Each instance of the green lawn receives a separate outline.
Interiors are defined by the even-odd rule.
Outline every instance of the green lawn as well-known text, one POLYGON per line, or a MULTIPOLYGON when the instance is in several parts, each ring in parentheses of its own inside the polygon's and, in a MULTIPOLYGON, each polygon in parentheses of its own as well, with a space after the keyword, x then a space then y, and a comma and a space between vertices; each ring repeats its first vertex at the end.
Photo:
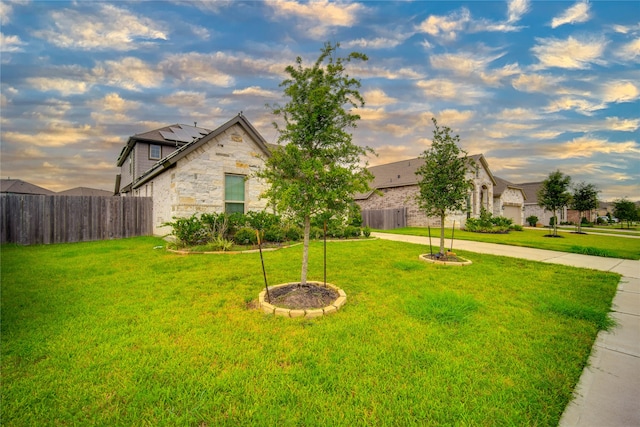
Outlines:
MULTIPOLYGON (((544 249, 583 254, 636 260, 640 258, 640 239, 592 234, 579 234, 567 232, 559 232, 560 238, 544 237, 552 231, 548 229, 526 229, 522 231, 512 231, 507 234, 474 233, 456 229, 454 233, 454 239, 468 240, 544 249)), ((420 227, 406 227, 389 230, 374 230, 378 232, 422 236, 429 236, 428 228, 420 227)), ((436 248, 439 244, 440 228, 431 228, 432 244, 436 248)), ((445 230, 445 238, 450 239, 452 232, 451 227, 445 230)))
MULTIPOLYGON (((329 243, 328 280, 348 292, 348 301, 341 311, 323 318, 306 320, 268 316, 250 306, 264 286, 259 254, 219 255, 176 255, 154 247, 165 243, 153 237, 112 241, 25 247, 3 246, 1 292, 2 426, 95 425, 124 426, 224 426, 485 425, 556 426, 586 363, 598 330, 610 326, 608 313, 620 276, 610 273, 462 252, 473 264, 467 267, 449 267, 419 262, 424 246, 380 240, 329 243)), ((264 253, 267 274, 271 285, 299 279, 301 246, 264 253)), ((322 280, 322 244, 316 241, 311 248, 310 279, 322 280)))

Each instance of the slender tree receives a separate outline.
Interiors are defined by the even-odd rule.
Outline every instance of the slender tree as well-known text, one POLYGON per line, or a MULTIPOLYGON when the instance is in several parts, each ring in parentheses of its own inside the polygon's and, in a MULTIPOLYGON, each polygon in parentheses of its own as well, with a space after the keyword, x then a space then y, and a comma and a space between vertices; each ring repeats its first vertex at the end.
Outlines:
POLYGON ((557 236, 557 225, 558 221, 557 216, 557 210, 567 207, 571 200, 571 195, 568 191, 571 180, 570 176, 564 174, 558 170, 549 174, 549 177, 543 181, 542 185, 537 195, 538 197, 538 205, 548 210, 553 212, 554 217, 553 226, 553 236, 557 236))
POLYGON ((583 212, 587 212, 596 209, 598 205, 598 201, 597 196, 599 191, 594 184, 589 184, 582 182, 575 185, 573 189, 573 193, 570 205, 571 207, 579 212, 578 231, 580 234, 581 230, 582 216, 583 212))
POLYGON ((467 167, 473 161, 467 157, 467 153, 458 147, 459 135, 452 136, 450 127, 439 127, 435 118, 432 118, 434 127, 432 144, 430 148, 424 151, 420 157, 425 162, 416 172, 419 178, 419 193, 416 197, 419 207, 424 210, 427 216, 437 216, 440 220, 440 246, 439 253, 444 254, 445 241, 444 236, 445 219, 448 211, 463 209, 467 195, 472 187, 472 181, 466 178, 467 167))
POLYGON ((373 153, 372 149, 352 144, 352 135, 347 131, 355 126, 360 117, 353 111, 365 103, 359 91, 360 81, 347 75, 346 64, 353 60, 368 60, 364 54, 353 52, 345 57, 335 57, 339 44, 326 43, 322 49, 319 57, 311 67, 303 67, 302 60, 299 56, 294 64, 286 68, 289 77, 280 84, 288 101, 284 106, 276 105, 271 107, 273 114, 281 119, 282 124, 274 123, 279 136, 279 145, 265 162, 265 168, 256 175, 265 180, 269 187, 264 194, 281 212, 290 212, 304 223, 304 239, 301 278, 302 286, 307 283, 310 226, 312 218, 323 214, 342 214, 347 210, 355 194, 368 191, 372 176, 361 162, 362 156, 373 153))
POLYGON ((635 204, 625 198, 621 198, 623 199, 618 199, 613 202, 614 206, 613 211, 613 215, 620 221, 621 229, 625 220, 627 221, 627 228, 629 228, 632 221, 638 220, 638 211, 635 204))

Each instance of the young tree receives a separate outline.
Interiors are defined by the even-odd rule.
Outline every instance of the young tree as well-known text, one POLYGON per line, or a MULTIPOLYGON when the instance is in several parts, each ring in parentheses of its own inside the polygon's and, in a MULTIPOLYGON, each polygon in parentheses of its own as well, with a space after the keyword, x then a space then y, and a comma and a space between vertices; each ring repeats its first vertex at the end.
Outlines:
POLYGON ((620 222, 622 229, 623 221, 627 220, 627 227, 629 228, 631 222, 637 220, 637 210, 635 204, 631 201, 627 200, 626 198, 622 198, 614 201, 614 205, 613 214, 620 222))
POLYGON ((459 135, 452 136, 450 127, 439 127, 435 118, 431 118, 434 124, 433 138, 431 147, 423 152, 420 158, 424 160, 424 164, 415 172, 419 177, 419 192, 417 199, 419 207, 424 210, 428 216, 436 216, 440 218, 441 227, 440 234, 440 254, 444 254, 444 225, 447 211, 463 209, 467 195, 472 186, 472 181, 466 178, 467 167, 472 160, 467 157, 467 153, 458 147, 459 135))
POLYGON ((581 230, 582 216, 583 212, 587 212, 597 208, 598 204, 597 196, 599 191, 594 184, 586 184, 584 181, 574 186, 573 191, 572 199, 570 204, 571 208, 576 210, 579 212, 578 231, 580 234, 581 230))
POLYGON ((368 60, 364 54, 353 52, 344 58, 335 56, 339 44, 326 43, 321 50, 321 54, 312 67, 303 67, 301 57, 296 58, 296 65, 291 65, 286 68, 289 77, 280 84, 288 101, 284 106, 272 106, 272 113, 281 118, 283 125, 273 122, 279 136, 278 143, 286 143, 276 148, 265 162, 265 167, 257 175, 265 180, 270 188, 263 194, 282 212, 290 212, 304 223, 304 237, 301 284, 307 283, 310 226, 312 217, 328 213, 337 214, 344 213, 350 205, 355 194, 368 191, 372 176, 360 161, 362 156, 373 152, 371 148, 358 146, 352 143, 352 136, 347 130, 355 127, 360 117, 352 111, 365 103, 359 92, 360 82, 346 73, 345 64, 353 60, 368 60))
POLYGON ((558 170, 556 172, 552 172, 547 179, 543 181, 542 186, 538 192, 538 205, 553 212, 555 219, 553 223, 553 236, 557 236, 557 211, 567 206, 571 200, 571 195, 568 190, 571 180, 570 176, 564 174, 558 170))

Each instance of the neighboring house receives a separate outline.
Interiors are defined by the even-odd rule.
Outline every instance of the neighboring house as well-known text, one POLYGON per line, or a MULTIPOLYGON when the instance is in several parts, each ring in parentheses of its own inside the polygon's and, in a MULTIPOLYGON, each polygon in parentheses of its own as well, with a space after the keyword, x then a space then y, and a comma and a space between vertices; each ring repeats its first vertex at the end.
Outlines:
MULTIPOLYGON (((521 187, 527 196, 527 198, 524 204, 524 217, 525 219, 532 215, 538 217, 538 225, 545 226, 550 225, 550 220, 555 214, 538 205, 538 192, 542 186, 542 182, 534 182, 532 183, 526 183, 516 184, 516 186, 521 187)), ((557 212, 559 217, 558 219, 559 223, 567 221, 567 206, 557 212)))
POLYGON ((85 187, 76 187, 74 188, 58 192, 57 195, 76 196, 97 196, 101 197, 110 196, 114 196, 113 192, 104 190, 85 187))
POLYGON ((493 215, 506 217, 512 220, 514 225, 524 225, 524 205, 527 197, 523 189, 517 185, 509 182, 499 177, 495 177, 496 183, 493 194, 494 201, 493 206, 493 215))
POLYGON ((47 189, 38 186, 18 179, 0 179, 0 193, 18 194, 37 195, 55 195, 56 193, 47 189))
POLYGON ((116 178, 116 193, 125 196, 153 197, 153 222, 154 234, 161 235, 170 232, 170 228, 162 225, 176 217, 188 217, 195 213, 210 212, 243 212, 265 209, 267 201, 259 198, 266 186, 253 175, 264 163, 264 158, 270 155, 270 150, 265 140, 243 115, 239 114, 213 131, 186 125, 174 125, 130 137, 116 162, 122 171, 116 178))
MULTIPOLYGON (((440 226, 440 218, 427 217, 423 210, 419 208, 416 198, 419 192, 417 169, 424 164, 424 160, 419 157, 406 160, 367 168, 373 174, 374 179, 370 186, 373 190, 365 194, 356 195, 355 199, 362 210, 396 209, 403 207, 407 207, 407 215, 406 222, 407 226, 440 226)), ((449 213, 446 218, 446 226, 452 225, 454 220, 457 227, 462 227, 468 217, 478 217, 482 206, 490 212, 494 211, 494 188, 496 182, 483 155, 478 154, 467 157, 473 160, 473 166, 469 165, 466 176, 473 181, 473 187, 470 191, 466 202, 467 210, 449 213)))

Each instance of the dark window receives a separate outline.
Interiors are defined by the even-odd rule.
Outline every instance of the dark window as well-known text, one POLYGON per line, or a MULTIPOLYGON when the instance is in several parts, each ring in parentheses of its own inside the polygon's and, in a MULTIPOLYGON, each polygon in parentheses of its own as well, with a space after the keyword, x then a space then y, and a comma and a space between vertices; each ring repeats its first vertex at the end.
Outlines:
POLYGON ((161 157, 161 146, 152 144, 149 149, 149 159, 155 160, 159 160, 161 157))

